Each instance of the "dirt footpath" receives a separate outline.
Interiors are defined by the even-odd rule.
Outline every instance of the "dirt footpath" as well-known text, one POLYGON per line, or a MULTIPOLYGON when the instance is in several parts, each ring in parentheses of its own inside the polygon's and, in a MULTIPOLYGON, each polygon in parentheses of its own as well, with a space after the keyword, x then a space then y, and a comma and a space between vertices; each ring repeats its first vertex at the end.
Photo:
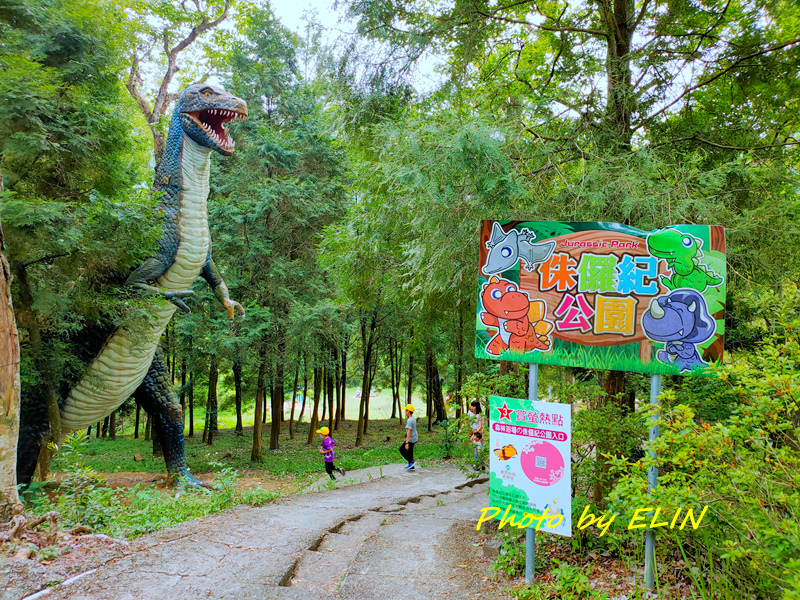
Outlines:
POLYGON ((184 600, 203 598, 228 599, 317 599, 321 598, 366 599, 500 598, 481 550, 484 537, 474 531, 480 509, 488 505, 485 482, 467 481, 455 467, 438 466, 405 473, 399 465, 383 467, 382 476, 357 485, 294 496, 263 507, 242 507, 183 524, 130 543, 123 555, 78 578, 37 594, 37 598, 108 599, 119 600, 161 598, 184 600))

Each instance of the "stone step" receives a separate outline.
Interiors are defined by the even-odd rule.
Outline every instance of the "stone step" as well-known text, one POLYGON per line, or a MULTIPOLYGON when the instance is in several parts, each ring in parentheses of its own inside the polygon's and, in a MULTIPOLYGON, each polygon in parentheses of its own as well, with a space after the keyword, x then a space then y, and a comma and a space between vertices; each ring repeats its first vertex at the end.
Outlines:
MULTIPOLYGON (((412 510, 424 509, 432 507, 437 505, 437 497, 429 496, 425 496, 420 499, 419 503, 413 505, 409 505, 409 509, 412 510)), ((443 502, 447 495, 440 494, 438 497, 442 499, 443 502)))
POLYGON ((364 541, 358 536, 350 535, 339 533, 328 533, 324 538, 317 550, 320 553, 327 553, 334 552, 338 554, 346 553, 355 556, 364 541))
POLYGON ((344 575, 357 552, 334 552, 304 551, 299 559, 291 581, 291 586, 312 590, 319 590, 332 587, 336 588, 344 575))
POLYGON ((379 508, 377 512, 386 513, 390 513, 397 512, 401 511, 405 509, 405 505, 394 503, 396 504, 390 504, 379 508))
POLYGON ((368 513, 358 520, 348 521, 338 529, 338 533, 328 532, 316 546, 302 553, 295 566, 289 586, 319 594, 325 597, 333 597, 351 565, 366 540, 378 530, 385 517, 380 514, 368 513))
POLYGON ((373 512, 367 512, 360 519, 345 522, 335 533, 346 535, 358 536, 362 541, 376 532, 387 515, 373 512))

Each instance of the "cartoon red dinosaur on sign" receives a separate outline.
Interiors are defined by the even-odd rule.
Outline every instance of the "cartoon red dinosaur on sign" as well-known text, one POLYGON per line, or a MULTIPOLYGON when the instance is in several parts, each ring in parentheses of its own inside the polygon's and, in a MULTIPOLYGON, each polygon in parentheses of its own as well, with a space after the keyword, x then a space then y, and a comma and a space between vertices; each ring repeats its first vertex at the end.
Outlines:
POLYGON ((518 352, 526 352, 536 350, 548 350, 550 346, 549 332, 553 329, 553 324, 545 319, 546 305, 543 300, 531 301, 526 293, 520 290, 514 282, 493 276, 484 286, 480 296, 485 312, 480 313, 481 321, 489 327, 497 328, 497 332, 486 346, 486 352, 493 355, 499 355, 507 349, 518 352))

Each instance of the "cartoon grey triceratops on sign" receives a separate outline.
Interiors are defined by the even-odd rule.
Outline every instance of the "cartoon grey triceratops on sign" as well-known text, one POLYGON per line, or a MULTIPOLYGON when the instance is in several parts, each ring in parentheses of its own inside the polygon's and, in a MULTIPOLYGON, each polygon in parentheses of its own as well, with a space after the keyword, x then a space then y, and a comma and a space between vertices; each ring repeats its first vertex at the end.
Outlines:
POLYGON ((529 272, 533 271, 535 265, 545 261, 550 257, 556 245, 556 241, 549 241, 536 244, 531 243, 537 236, 527 228, 523 228, 519 231, 512 229, 506 233, 498 222, 494 222, 490 238, 485 244, 488 251, 486 262, 482 268, 483 273, 488 276, 500 273, 513 267, 520 258, 523 262, 522 267, 529 272))

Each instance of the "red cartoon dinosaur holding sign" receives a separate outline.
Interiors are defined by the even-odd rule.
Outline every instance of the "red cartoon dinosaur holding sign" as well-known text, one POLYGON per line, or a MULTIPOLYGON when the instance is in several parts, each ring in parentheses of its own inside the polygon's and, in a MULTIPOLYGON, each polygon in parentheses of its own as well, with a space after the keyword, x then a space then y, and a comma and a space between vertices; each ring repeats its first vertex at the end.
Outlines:
POLYGON ((526 352, 536 350, 548 350, 551 344, 548 335, 554 325, 545 319, 546 305, 542 300, 531 301, 526 293, 521 291, 514 282, 493 276, 484 286, 481 295, 482 305, 486 312, 480 312, 481 321, 489 327, 497 328, 497 332, 486 346, 486 352, 493 355, 499 355, 507 349, 518 352, 526 352))

